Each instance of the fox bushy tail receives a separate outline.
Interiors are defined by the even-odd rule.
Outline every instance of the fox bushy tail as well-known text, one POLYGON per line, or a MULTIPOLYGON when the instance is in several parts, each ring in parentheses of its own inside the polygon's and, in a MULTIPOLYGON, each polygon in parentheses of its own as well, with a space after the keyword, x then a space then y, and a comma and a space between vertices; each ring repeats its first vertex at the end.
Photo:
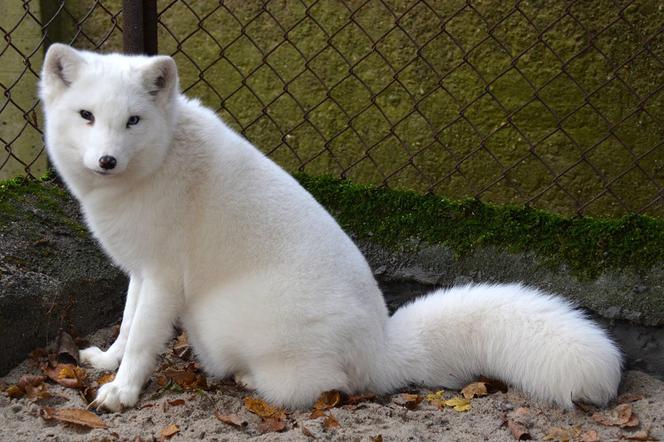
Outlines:
POLYGON ((522 285, 469 285, 446 290, 440 290, 401 308, 389 319, 387 329, 388 346, 384 361, 380 361, 376 368, 376 389, 390 391, 409 383, 433 387, 438 386, 459 389, 480 375, 501 380, 520 389, 538 400, 555 403, 566 408, 571 408, 576 400, 604 405, 616 395, 621 376, 622 358, 620 351, 602 329, 567 302, 562 299, 522 285))

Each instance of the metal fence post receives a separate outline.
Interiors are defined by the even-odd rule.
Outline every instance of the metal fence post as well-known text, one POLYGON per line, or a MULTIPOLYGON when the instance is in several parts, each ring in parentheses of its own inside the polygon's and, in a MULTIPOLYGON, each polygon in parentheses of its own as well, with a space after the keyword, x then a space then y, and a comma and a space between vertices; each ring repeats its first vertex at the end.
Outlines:
POLYGON ((138 54, 155 55, 157 52, 157 7, 156 0, 123 0, 123 20, 124 24, 123 33, 123 49, 125 53, 132 54, 138 54))

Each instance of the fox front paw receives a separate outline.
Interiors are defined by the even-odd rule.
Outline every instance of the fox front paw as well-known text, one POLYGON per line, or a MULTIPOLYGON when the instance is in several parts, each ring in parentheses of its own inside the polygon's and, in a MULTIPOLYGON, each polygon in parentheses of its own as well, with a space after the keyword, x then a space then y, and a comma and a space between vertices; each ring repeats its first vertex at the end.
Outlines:
POLYGON ((90 403, 89 408, 94 408, 99 411, 106 410, 113 412, 120 412, 122 409, 135 406, 138 400, 140 389, 126 383, 115 380, 101 386, 94 401, 90 403))
POLYGON ((120 362, 120 358, 110 352, 105 352, 96 347, 92 346, 79 352, 79 358, 82 363, 86 363, 96 369, 110 371, 116 370, 120 362))

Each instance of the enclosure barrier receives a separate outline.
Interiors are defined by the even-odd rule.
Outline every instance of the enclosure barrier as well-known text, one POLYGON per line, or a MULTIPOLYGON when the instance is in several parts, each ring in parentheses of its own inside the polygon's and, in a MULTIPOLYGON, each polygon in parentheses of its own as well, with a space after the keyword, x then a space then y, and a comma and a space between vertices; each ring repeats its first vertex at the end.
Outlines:
POLYGON ((0 106, 0 177, 41 175, 47 167, 42 138, 43 121, 35 91, 45 48, 53 41, 68 42, 79 48, 147 53, 158 52, 173 55, 178 62, 183 90, 215 109, 233 126, 288 170, 342 177, 358 182, 432 193, 453 198, 476 197, 488 202, 526 204, 572 215, 620 215, 634 213, 664 216, 664 4, 650 1, 518 1, 512 2, 408 0, 217 1, 155 0, 8 1, 0 21, 0 86, 4 94, 0 106))

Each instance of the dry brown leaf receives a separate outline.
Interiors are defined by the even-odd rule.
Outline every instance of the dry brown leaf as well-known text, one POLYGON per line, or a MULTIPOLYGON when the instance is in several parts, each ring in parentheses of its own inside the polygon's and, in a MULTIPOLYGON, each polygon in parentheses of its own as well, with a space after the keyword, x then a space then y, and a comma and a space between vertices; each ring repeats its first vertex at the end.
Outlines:
POLYGON ((371 440, 373 441, 371 442, 383 442, 383 438, 381 434, 375 436, 373 436, 371 440))
POLYGON ((330 415, 326 416, 326 417, 323 422, 323 427, 326 429, 330 429, 339 428, 340 424, 336 418, 330 414, 330 415))
POLYGON ((601 413, 597 412, 592 415, 592 419, 601 424, 607 426, 634 427, 639 425, 639 419, 633 412, 631 404, 620 404, 607 413, 601 413))
POLYGON ((270 417, 266 418, 263 418, 263 420, 258 427, 258 431, 261 433, 280 432, 285 430, 286 426, 285 420, 282 418, 277 418, 270 417))
POLYGON ((82 368, 71 364, 65 364, 59 363, 52 367, 50 366, 42 367, 42 369, 49 378, 59 384, 69 388, 80 388, 84 386, 87 375, 86 371, 82 368))
POLYGON ((349 405, 356 405, 362 402, 370 401, 376 398, 375 394, 369 393, 365 394, 357 395, 352 395, 348 396, 344 402, 344 404, 349 405))
POLYGON ((249 424, 246 420, 235 414, 227 415, 222 415, 217 411, 215 411, 215 417, 219 420, 224 423, 238 428, 243 428, 249 424))
POLYGON ((167 439, 171 437, 180 431, 180 428, 175 424, 171 424, 161 430, 160 435, 162 439, 167 439))
POLYGON ((657 441, 660 439, 650 436, 648 430, 641 430, 631 434, 623 436, 624 438, 628 440, 643 441, 657 441))
POLYGON ((180 335, 178 335, 174 344, 173 349, 173 353, 178 357, 182 359, 188 359, 191 354, 191 349, 188 340, 187 333, 183 331, 180 335))
POLYGON ((97 380, 97 384, 100 386, 113 381, 115 378, 115 373, 109 372, 101 375, 97 380))
POLYGON ((549 429, 548 433, 544 436, 543 440, 549 441, 564 442, 568 442, 573 439, 568 430, 556 427, 554 427, 549 429))
MULTIPOLYGON (((13 394, 20 393, 21 396, 25 395, 30 399, 43 399, 51 397, 44 382, 47 377, 38 375, 23 375, 16 386, 17 390, 12 389, 11 393, 13 394)), ((10 393, 8 387, 8 395, 10 393)))
POLYGON ((97 388, 89 386, 87 386, 79 391, 80 394, 87 404, 89 404, 95 400, 97 393, 97 388))
POLYGON ((518 422, 511 420, 507 420, 507 425, 513 436, 517 440, 531 440, 531 436, 528 431, 526 427, 522 424, 518 422))
POLYGON ((342 400, 342 397, 340 392, 336 390, 330 390, 322 393, 314 405, 314 410, 327 410, 335 407, 341 404, 342 400))
MULTIPOLYGON (((190 363, 183 369, 168 368, 161 373, 167 378, 179 385, 182 389, 191 390, 201 389, 206 390, 208 387, 205 375, 199 371, 195 363, 190 363)), ((161 386, 166 385, 161 383, 159 377, 157 377, 157 383, 161 386)))
POLYGON ((177 399, 173 400, 167 400, 167 403, 171 406, 180 406, 185 404, 185 400, 183 399, 177 399))
POLYGON ((74 340, 68 333, 61 331, 58 337, 57 344, 57 352, 56 356, 58 362, 63 363, 78 365, 80 364, 79 357, 79 349, 74 340))
POLYGON ((265 419, 268 418, 285 419, 286 415, 284 411, 280 408, 274 407, 268 404, 264 401, 258 398, 254 397, 246 397, 244 400, 244 405, 247 410, 265 419))
POLYGON ((22 397, 25 395, 26 391, 17 385, 13 384, 13 385, 8 386, 5 392, 10 398, 14 399, 22 397))
POLYGON ((58 409, 47 407, 42 409, 41 414, 44 419, 49 420, 54 419, 58 421, 92 428, 107 428, 106 423, 97 415, 89 411, 82 409, 78 409, 68 408, 58 409))
POLYGON ((323 410, 315 409, 317 410, 313 410, 311 414, 309 416, 310 419, 316 419, 318 418, 326 415, 325 411, 323 410))
POLYGON ((410 410, 415 410, 423 399, 423 397, 416 394, 404 393, 396 397, 394 401, 396 404, 404 407, 410 410))
POLYGON ((487 396, 488 392, 486 383, 482 382, 475 382, 468 385, 461 390, 461 394, 462 394, 464 398, 469 399, 476 397, 487 396))

